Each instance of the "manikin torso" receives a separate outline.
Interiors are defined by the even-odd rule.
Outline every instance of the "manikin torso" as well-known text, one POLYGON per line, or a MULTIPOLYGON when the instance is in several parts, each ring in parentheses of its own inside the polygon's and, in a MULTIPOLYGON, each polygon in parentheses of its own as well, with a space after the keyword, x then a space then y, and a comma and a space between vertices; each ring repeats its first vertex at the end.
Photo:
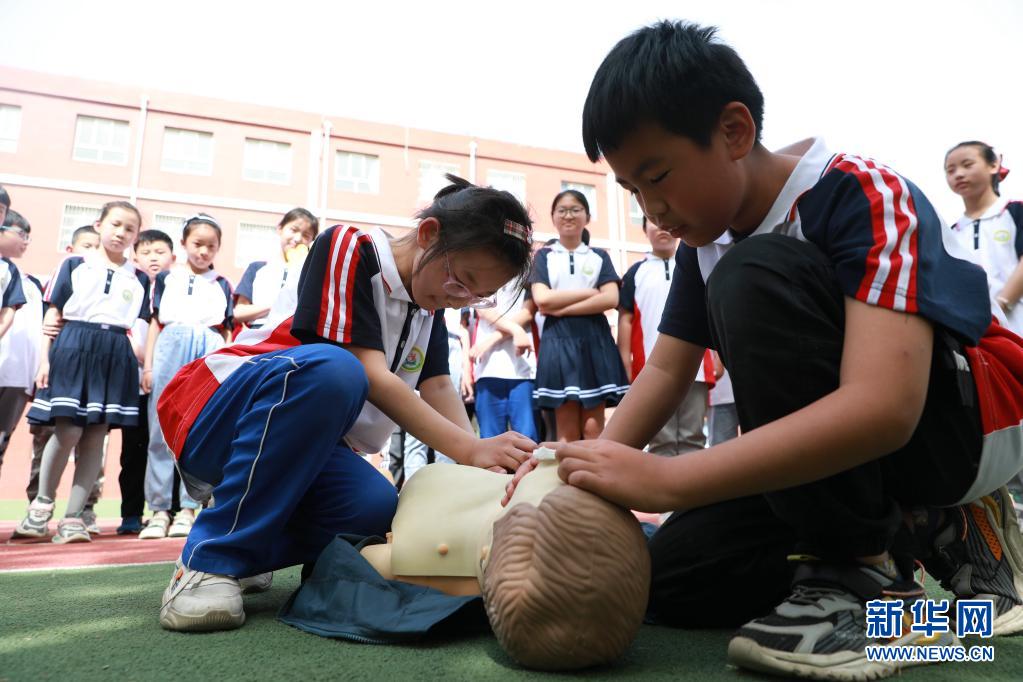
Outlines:
POLYGON ((476 594, 480 592, 495 522, 516 504, 527 503, 538 506, 543 497, 564 483, 558 478, 556 461, 543 461, 520 481, 507 507, 499 505, 512 474, 500 474, 469 466, 446 464, 431 464, 414 475, 402 490, 388 543, 366 547, 362 551, 363 556, 386 578, 427 585, 452 594, 476 594))

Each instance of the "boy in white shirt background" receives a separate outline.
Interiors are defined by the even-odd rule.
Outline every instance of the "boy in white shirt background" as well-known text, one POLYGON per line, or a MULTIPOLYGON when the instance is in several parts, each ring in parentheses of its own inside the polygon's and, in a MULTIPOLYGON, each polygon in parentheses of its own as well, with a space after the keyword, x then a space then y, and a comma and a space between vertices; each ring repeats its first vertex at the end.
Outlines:
MULTIPOLYGON (((32 390, 38 362, 43 307, 41 286, 37 280, 20 272, 9 260, 23 256, 30 240, 30 226, 27 220, 15 211, 8 209, 0 227, 0 255, 3 259, 3 286, 5 299, 8 291, 13 295, 15 286, 21 292, 24 303, 13 315, 0 340, 0 465, 3 460, 10 438, 22 415, 32 390)), ((4 328, 6 321, 0 323, 0 328, 4 328)))
MULTIPOLYGON (((643 228, 652 250, 644 259, 632 265, 623 278, 619 301, 618 333, 617 342, 622 359, 631 382, 639 374, 656 341, 657 332, 673 277, 674 269, 673 261, 679 241, 643 217, 643 228)), ((654 454, 670 456, 705 448, 707 439, 704 431, 709 389, 714 386, 713 364, 707 351, 695 379, 686 397, 672 416, 648 444, 647 450, 654 454)))

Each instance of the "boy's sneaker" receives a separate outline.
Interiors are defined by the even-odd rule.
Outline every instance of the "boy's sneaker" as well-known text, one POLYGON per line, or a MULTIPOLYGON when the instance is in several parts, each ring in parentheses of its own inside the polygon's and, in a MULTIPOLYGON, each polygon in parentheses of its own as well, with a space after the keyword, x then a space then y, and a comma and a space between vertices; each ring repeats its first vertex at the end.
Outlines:
POLYGON ((239 584, 243 594, 254 594, 268 591, 272 587, 273 573, 268 572, 244 578, 239 579, 239 584))
POLYGON ((161 539, 167 537, 167 532, 170 525, 170 516, 168 512, 164 511, 157 511, 149 521, 148 525, 140 532, 138 536, 140 540, 151 539, 161 539))
POLYGON ((41 538, 48 536, 48 524, 53 515, 54 503, 41 501, 37 498, 30 503, 26 515, 15 528, 12 537, 24 537, 41 538))
POLYGON ((994 635, 1007 635, 1023 631, 1023 541, 1008 490, 1004 487, 971 503, 944 510, 946 519, 933 535, 930 543, 931 555, 924 558, 922 562, 929 573, 958 598, 992 599, 995 609, 995 618, 992 625, 994 635))
POLYGON ((175 515, 174 520, 167 533, 167 537, 179 538, 188 536, 195 521, 194 511, 187 509, 183 509, 175 515))
POLYGON ((81 514, 81 518, 88 532, 92 535, 100 535, 102 532, 97 522, 97 517, 95 513, 92 509, 84 509, 81 514))
POLYGON ((918 661, 869 660, 866 651, 867 645, 885 647, 922 645, 948 646, 960 643, 952 632, 937 632, 929 638, 920 632, 903 632, 901 637, 887 639, 867 638, 865 603, 872 600, 902 600, 911 624, 911 603, 926 597, 923 587, 912 580, 903 580, 878 567, 855 564, 826 564, 807 557, 797 557, 801 564, 795 572, 792 594, 769 614, 751 621, 741 628, 728 644, 728 659, 731 664, 747 669, 771 674, 830 680, 873 680, 891 675, 918 661))
POLYGON ((91 536, 82 519, 78 517, 64 517, 58 524, 57 532, 52 539, 52 542, 58 544, 64 544, 84 542, 91 542, 91 536))
POLYGON ((138 534, 143 530, 144 526, 140 516, 126 516, 128 517, 123 517, 120 525, 116 530, 116 534, 121 535, 138 534))
POLYGON ((160 625, 165 629, 179 631, 206 631, 235 629, 244 624, 245 618, 239 581, 232 577, 192 570, 183 567, 179 558, 169 585, 163 595, 163 602, 160 613, 160 625))

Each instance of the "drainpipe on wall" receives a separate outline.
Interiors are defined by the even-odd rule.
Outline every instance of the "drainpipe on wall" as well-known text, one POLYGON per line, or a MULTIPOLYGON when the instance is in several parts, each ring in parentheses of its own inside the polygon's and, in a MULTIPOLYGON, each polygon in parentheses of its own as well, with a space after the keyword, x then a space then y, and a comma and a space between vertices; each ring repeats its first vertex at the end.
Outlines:
POLYGON ((142 95, 140 99, 140 108, 137 125, 136 137, 135 154, 133 162, 129 201, 133 204, 137 204, 141 170, 143 146, 148 110, 148 95, 142 95))
POLYGON ((320 185, 320 170, 321 158, 323 153, 322 130, 310 130, 309 147, 308 178, 306 183, 307 191, 305 206, 311 209, 319 206, 318 192, 320 185))
POLYGON ((320 201, 319 216, 321 221, 326 221, 327 213, 327 199, 328 193, 330 153, 331 145, 331 133, 332 125, 330 121, 324 119, 323 124, 323 137, 321 165, 320 190, 320 201))
POLYGON ((477 162, 477 153, 478 145, 475 140, 469 142, 469 163, 468 178, 469 182, 476 184, 477 162))
POLYGON ((404 144, 403 153, 404 169, 407 174, 409 170, 409 150, 410 134, 409 127, 405 125, 404 130, 404 144))
POLYGON ((626 259, 625 252, 625 229, 621 214, 620 189, 612 173, 607 173, 606 178, 607 206, 609 225, 609 235, 612 241, 617 271, 624 275, 626 259))

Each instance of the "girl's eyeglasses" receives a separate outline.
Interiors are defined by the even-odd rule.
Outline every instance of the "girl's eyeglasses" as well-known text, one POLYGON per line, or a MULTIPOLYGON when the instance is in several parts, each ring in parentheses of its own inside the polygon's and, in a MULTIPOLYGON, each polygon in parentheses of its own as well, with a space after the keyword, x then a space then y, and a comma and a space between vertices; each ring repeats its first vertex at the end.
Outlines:
POLYGON ((496 307, 496 301, 492 298, 485 298, 476 296, 463 284, 454 277, 447 254, 445 253, 444 257, 447 270, 447 279, 442 286, 443 290, 449 295, 454 298, 465 301, 464 306, 479 309, 484 309, 496 307))
POLYGON ((558 208, 554 213, 560 217, 568 215, 576 216, 582 214, 584 211, 583 207, 574 207, 564 208, 566 207, 558 208))

